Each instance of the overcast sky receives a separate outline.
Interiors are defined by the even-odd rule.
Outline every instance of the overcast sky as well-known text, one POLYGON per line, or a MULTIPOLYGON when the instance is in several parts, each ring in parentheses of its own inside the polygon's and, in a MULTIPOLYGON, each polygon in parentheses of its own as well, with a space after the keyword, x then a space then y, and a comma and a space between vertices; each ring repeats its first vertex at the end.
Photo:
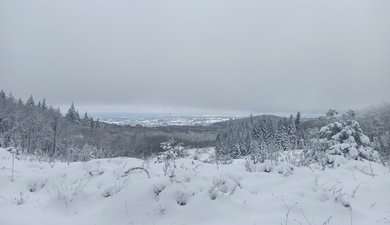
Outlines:
POLYGON ((73 101, 78 105, 110 108, 119 110, 144 107, 145 111, 156 109, 193 109, 209 111, 292 112, 299 110, 306 112, 320 112, 332 107, 340 109, 349 108, 360 108, 390 100, 390 0, 384 0, 208 0, 55 0, 0 0, 0 88, 24 99, 33 94, 36 99, 45 97, 52 105, 66 105, 73 101))

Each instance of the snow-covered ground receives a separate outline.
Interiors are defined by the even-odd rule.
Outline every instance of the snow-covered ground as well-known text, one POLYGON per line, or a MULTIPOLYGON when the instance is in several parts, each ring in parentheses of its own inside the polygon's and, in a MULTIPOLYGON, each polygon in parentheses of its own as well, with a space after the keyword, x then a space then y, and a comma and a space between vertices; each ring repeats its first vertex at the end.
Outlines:
POLYGON ((284 224, 343 225, 350 224, 357 225, 390 224, 390 169, 372 162, 372 171, 368 162, 351 161, 336 168, 323 169, 315 167, 291 168, 287 163, 261 165, 254 169, 258 172, 247 172, 244 160, 236 160, 230 165, 220 165, 210 164, 192 159, 196 155, 198 159, 207 161, 206 152, 199 150, 200 156, 195 153, 186 159, 176 160, 176 168, 173 176, 164 176, 164 163, 159 163, 152 160, 148 162, 131 158, 102 159, 68 164, 58 162, 54 164, 33 160, 21 159, 15 161, 15 180, 11 181, 12 154, 0 148, 0 225, 13 225, 35 224, 44 225, 118 225, 133 224, 180 225, 184 224, 203 225, 257 224, 276 225, 284 224), (145 167, 150 174, 150 179, 142 169, 127 172, 131 167, 145 167), (266 167, 271 168, 272 172, 260 172, 266 167))

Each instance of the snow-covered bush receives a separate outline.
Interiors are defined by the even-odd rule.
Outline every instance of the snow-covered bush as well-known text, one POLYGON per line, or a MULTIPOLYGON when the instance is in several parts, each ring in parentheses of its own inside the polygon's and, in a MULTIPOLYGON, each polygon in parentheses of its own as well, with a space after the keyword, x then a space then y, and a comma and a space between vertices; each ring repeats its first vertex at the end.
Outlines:
POLYGON ((92 145, 86 144, 81 148, 74 146, 70 146, 67 150, 67 161, 72 162, 80 161, 84 162, 88 161, 92 159, 96 159, 104 157, 102 149, 96 147, 92 145))
POLYGON ((166 175, 174 176, 174 170, 176 167, 175 160, 177 159, 185 156, 185 148, 184 148, 182 143, 179 143, 174 140, 175 139, 171 139, 166 142, 161 142, 160 147, 165 151, 161 153, 160 153, 156 160, 159 162, 164 162, 163 171, 165 176, 166 175))
POLYGON ((322 162, 326 164, 337 164, 345 159, 352 159, 356 160, 361 159, 365 159, 373 161, 379 161, 380 159, 379 155, 371 146, 370 140, 363 132, 358 122, 353 117, 351 111, 348 114, 343 116, 343 118, 337 121, 331 120, 329 124, 321 128, 318 133, 316 138, 312 140, 311 146, 313 149, 309 153, 312 159, 318 162, 322 162))
POLYGON ((211 188, 209 190, 209 196, 211 200, 216 200, 218 196, 226 196, 230 197, 234 194, 237 189, 242 188, 242 186, 240 182, 234 178, 232 177, 217 177, 213 179, 211 188))
POLYGON ((211 147, 206 147, 208 148, 195 148, 197 149, 191 148, 186 150, 186 155, 187 155, 194 160, 200 161, 204 163, 215 163, 215 148, 211 147))
POLYGON ((303 155, 305 159, 303 163, 304 166, 308 166, 313 163, 319 163, 323 165, 326 165, 328 160, 327 153, 326 155, 326 150, 331 146, 329 142, 325 139, 321 139, 313 138, 308 142, 306 147, 303 151, 303 155))
POLYGON ((292 175, 294 170, 294 166, 288 163, 271 160, 267 160, 263 163, 254 163, 250 160, 246 160, 245 165, 246 171, 249 172, 261 172, 272 173, 270 172, 281 174, 285 176, 287 176, 292 175))
POLYGON ((161 143, 160 146, 164 151, 163 152, 159 154, 158 159, 160 162, 168 160, 174 160, 178 158, 184 157, 185 149, 183 146, 183 144, 181 143, 176 142, 174 139, 170 139, 170 140, 161 143))
POLYGON ((233 161, 232 157, 229 155, 221 154, 217 154, 216 152, 215 159, 216 157, 215 162, 218 164, 231 164, 233 161))
POLYGON ((331 146, 325 152, 331 155, 341 155, 348 159, 357 159, 361 158, 375 161, 379 161, 379 156, 377 152, 373 150, 370 144, 370 139, 365 135, 363 133, 357 121, 350 119, 335 122, 328 125, 322 128, 319 132, 320 138, 328 141, 331 146))
POLYGON ((291 151, 279 152, 279 154, 277 156, 277 160, 281 162, 285 162, 294 166, 298 167, 302 166, 306 166, 306 163, 307 159, 304 151, 302 150, 289 150, 291 151))
POLYGON ((259 145, 257 141, 253 141, 252 143, 251 141, 251 159, 256 163, 263 163, 267 160, 276 160, 276 157, 280 152, 277 147, 270 144, 267 148, 261 147, 261 145, 259 145))
POLYGON ((70 162, 81 161, 86 162, 84 161, 89 161, 91 158, 91 152, 87 151, 87 149, 83 148, 81 149, 75 146, 71 146, 70 148, 69 146, 68 153, 69 151, 68 159, 70 162))

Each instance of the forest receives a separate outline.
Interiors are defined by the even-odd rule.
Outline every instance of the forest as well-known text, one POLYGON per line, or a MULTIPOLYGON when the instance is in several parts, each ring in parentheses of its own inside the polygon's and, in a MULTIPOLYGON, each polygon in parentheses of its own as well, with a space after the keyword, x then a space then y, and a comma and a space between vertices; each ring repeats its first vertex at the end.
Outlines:
MULTIPOLYGON (((324 153, 333 143, 323 143, 324 136, 321 132, 321 127, 334 123, 341 124, 336 133, 352 126, 354 131, 366 135, 369 139, 367 144, 380 154, 382 160, 388 161, 390 156, 390 104, 385 104, 359 111, 350 110, 343 114, 339 114, 336 110, 331 109, 323 116, 316 118, 306 118, 299 112, 295 115, 284 117, 270 115, 252 116, 245 118, 216 123, 210 126, 183 126, 149 127, 110 124, 102 122, 85 113, 82 118, 72 102, 67 112, 63 115, 58 108, 47 105, 45 99, 36 103, 31 95, 24 103, 22 99, 17 99, 10 94, 6 95, 4 91, 0 91, 0 147, 15 147, 19 154, 34 155, 48 159, 58 159, 66 161, 84 161, 95 158, 100 158, 124 156, 140 158, 146 158, 157 155, 164 150, 161 146, 162 143, 172 139, 178 144, 191 148, 216 147, 216 158, 222 162, 227 162, 232 159, 249 156, 256 161, 263 161, 270 157, 276 152, 298 149, 319 149, 324 153)), ((348 138, 351 134, 342 134, 348 138)))
POLYGON ((72 161, 87 160, 96 158, 126 156, 131 157, 143 158, 155 155, 163 150, 160 146, 161 142, 174 138, 178 142, 180 142, 187 146, 198 147, 204 147, 214 145, 218 129, 218 126, 174 126, 160 127, 124 126, 105 123, 93 118, 86 113, 81 117, 78 112, 73 103, 65 114, 61 113, 59 108, 55 108, 46 104, 45 99, 36 103, 31 95, 24 103, 21 99, 14 98, 12 94, 6 95, 4 91, 0 91, 0 147, 15 147, 20 154, 34 155, 48 159, 58 159, 68 161, 72 161))

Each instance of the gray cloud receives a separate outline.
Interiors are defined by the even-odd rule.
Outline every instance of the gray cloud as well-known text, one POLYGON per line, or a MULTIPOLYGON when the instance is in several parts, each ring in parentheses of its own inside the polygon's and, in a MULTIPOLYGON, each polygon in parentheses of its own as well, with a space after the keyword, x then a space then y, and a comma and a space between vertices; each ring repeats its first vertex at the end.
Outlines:
POLYGON ((26 97, 31 93, 37 98, 45 96, 51 104, 62 105, 74 101, 80 105, 140 105, 166 107, 194 108, 212 110, 239 110, 257 112, 287 112, 299 110, 310 112, 322 111, 330 107, 343 108, 358 108, 390 100, 390 2, 386 0, 371 1, 348 0, 313 1, 307 0, 287 1, 189 0, 147 1, 139 0, 129 1, 75 0, 65 1, 38 0, 34 1, 0 1, 0 87, 19 96, 26 97))

